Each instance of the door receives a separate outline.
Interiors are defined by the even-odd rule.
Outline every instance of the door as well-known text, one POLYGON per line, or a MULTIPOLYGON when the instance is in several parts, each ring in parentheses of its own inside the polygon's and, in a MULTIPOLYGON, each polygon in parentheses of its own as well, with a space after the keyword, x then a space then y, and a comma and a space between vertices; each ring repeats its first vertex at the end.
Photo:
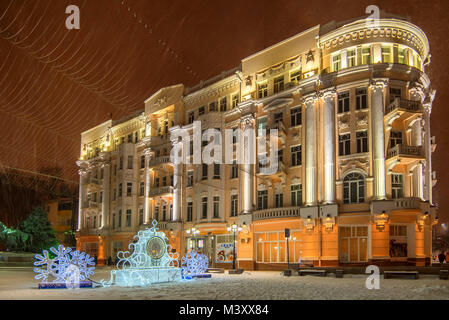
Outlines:
POLYGON ((366 262, 368 259, 368 250, 367 246, 368 238, 368 226, 346 226, 348 227, 341 226, 339 229, 339 233, 340 243, 339 252, 340 262, 345 263, 353 263, 366 262))

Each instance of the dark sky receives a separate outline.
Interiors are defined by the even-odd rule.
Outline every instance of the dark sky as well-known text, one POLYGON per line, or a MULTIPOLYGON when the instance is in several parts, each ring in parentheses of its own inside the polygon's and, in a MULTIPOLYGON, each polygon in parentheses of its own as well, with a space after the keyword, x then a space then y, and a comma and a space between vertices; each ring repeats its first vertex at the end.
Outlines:
POLYGON ((85 0, 0 0, 0 165, 37 171, 47 167, 62 167, 65 179, 78 180, 75 162, 79 154, 80 132, 109 119, 111 112, 114 120, 144 107, 143 101, 161 87, 178 83, 192 86, 203 80, 239 65, 241 59, 313 26, 334 20, 341 21, 364 15, 366 6, 373 4, 390 13, 407 16, 426 33, 429 39, 432 62, 427 71, 437 92, 432 114, 432 134, 436 136, 438 146, 433 158, 433 166, 439 180, 433 197, 439 206, 441 220, 449 220, 449 214, 446 209, 449 204, 449 170, 444 170, 449 141, 449 111, 444 101, 449 101, 449 80, 447 63, 449 20, 449 0, 345 1, 301 1, 273 0, 247 1, 85 0), (71 4, 79 5, 81 12, 81 29, 69 31, 65 27, 65 8, 71 4))

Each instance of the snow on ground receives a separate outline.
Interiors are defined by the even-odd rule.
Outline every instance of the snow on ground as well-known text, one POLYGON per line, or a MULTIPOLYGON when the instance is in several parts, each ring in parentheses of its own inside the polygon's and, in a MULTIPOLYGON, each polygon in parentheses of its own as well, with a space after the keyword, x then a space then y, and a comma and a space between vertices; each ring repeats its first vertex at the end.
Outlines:
MULTIPOLYGON (((247 300, 265 299, 269 300, 274 299, 286 300, 291 299, 432 299, 449 299, 449 280, 441 280, 436 276, 421 276, 419 280, 407 279, 389 279, 385 280, 381 277, 379 290, 369 290, 365 288, 366 275, 347 275, 342 279, 336 278, 331 274, 326 277, 304 276, 283 277, 280 272, 260 271, 248 271, 241 275, 213 274, 211 279, 199 279, 187 282, 157 284, 150 287, 140 288, 125 288, 119 287, 84 289, 73 290, 67 289, 51 289, 41 290, 37 289, 38 280, 34 280, 34 274, 30 268, 0 268, 0 299, 47 299, 51 300, 70 299, 84 299, 88 300, 105 299, 123 300, 130 299, 146 299, 150 300, 165 299, 197 300, 206 299, 229 300, 238 299, 247 300)), ((110 268, 102 268, 96 270, 93 280, 109 279, 110 268)))

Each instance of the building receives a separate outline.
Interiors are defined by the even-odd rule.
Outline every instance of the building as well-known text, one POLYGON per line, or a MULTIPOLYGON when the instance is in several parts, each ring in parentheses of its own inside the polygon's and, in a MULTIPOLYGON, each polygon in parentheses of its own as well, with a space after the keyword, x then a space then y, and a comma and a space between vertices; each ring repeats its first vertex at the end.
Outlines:
MULTIPOLYGON (((238 266, 247 269, 284 269, 287 263, 285 228, 290 228, 289 261, 309 261, 318 266, 332 266, 342 264, 426 264, 430 262, 432 243, 432 226, 436 220, 431 188, 437 181, 431 165, 431 156, 436 144, 430 130, 430 116, 435 92, 424 69, 430 63, 429 44, 426 35, 413 23, 394 17, 383 16, 375 26, 365 19, 314 27, 241 60, 240 66, 188 89, 181 84, 161 89, 145 101, 145 110, 119 121, 108 121, 82 134, 80 168, 80 203, 78 233, 78 248, 97 255, 100 262, 127 248, 137 230, 150 226, 154 218, 167 234, 174 249, 182 254, 193 247, 207 254, 214 266, 229 267, 233 257, 233 235, 226 230, 230 224, 243 227, 236 240, 238 266), (201 121, 202 129, 217 128, 222 133, 227 129, 278 130, 278 165, 276 173, 262 174, 260 164, 173 164, 170 158, 170 150, 180 142, 169 138, 184 128, 193 134, 194 121, 201 121), (193 227, 199 230, 198 234, 190 232, 193 227)), ((233 154, 246 150, 243 143, 233 147, 233 154)), ((259 154, 258 146, 245 154, 255 157, 259 154)))
POLYGON ((45 203, 44 207, 48 215, 48 219, 50 222, 55 232, 56 237, 59 243, 67 247, 71 247, 74 246, 73 239, 73 230, 76 228, 72 228, 76 225, 77 216, 78 212, 78 204, 75 199, 65 198, 58 199, 54 199, 50 200, 45 203))

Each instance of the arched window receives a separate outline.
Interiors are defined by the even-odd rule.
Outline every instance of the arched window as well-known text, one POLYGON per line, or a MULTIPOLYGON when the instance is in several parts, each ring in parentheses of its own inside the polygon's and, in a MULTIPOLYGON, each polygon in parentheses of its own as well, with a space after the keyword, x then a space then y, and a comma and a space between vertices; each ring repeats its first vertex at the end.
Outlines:
POLYGON ((344 204, 355 203, 361 203, 365 201, 365 179, 363 175, 359 173, 354 172, 347 175, 344 179, 343 189, 344 193, 344 204))

